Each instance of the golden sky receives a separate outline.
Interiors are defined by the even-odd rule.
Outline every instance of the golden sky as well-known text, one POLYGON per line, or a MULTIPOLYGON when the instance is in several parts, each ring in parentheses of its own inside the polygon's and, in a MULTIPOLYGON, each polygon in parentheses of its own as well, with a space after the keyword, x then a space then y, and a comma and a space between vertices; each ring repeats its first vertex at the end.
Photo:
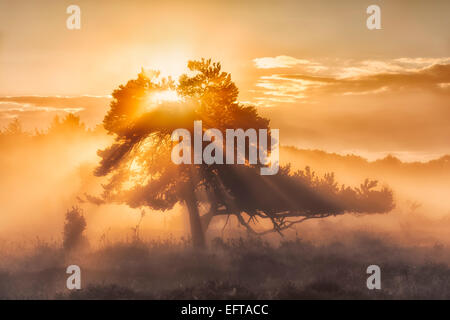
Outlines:
POLYGON ((231 72, 240 90, 240 101, 257 105, 272 121, 272 126, 280 128, 281 143, 307 148, 325 149, 336 152, 354 152, 371 157, 391 153, 410 159, 423 159, 450 152, 449 142, 450 134, 450 36, 449 1, 400 0, 396 1, 365 0, 319 1, 145 1, 90 0, 52 1, 0 0, 0 126, 17 116, 29 127, 45 127, 54 115, 70 112, 79 113, 88 124, 93 125, 101 120, 108 105, 108 95, 120 84, 135 76, 141 68, 160 69, 165 74, 177 75, 184 71, 187 60, 203 57, 221 61, 225 70, 231 72), (381 8, 382 30, 368 30, 366 26, 366 7, 377 3, 381 8), (66 25, 66 9, 72 3, 81 7, 81 30, 67 30, 66 25))

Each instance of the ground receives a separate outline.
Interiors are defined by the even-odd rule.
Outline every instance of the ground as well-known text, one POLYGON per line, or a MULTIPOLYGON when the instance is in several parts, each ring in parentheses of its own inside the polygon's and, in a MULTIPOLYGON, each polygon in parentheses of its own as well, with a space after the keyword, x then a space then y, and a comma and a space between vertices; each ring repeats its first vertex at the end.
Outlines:
POLYGON ((5 299, 229 299, 450 299, 450 268, 448 264, 449 248, 438 245, 431 247, 403 247, 391 245, 374 235, 355 234, 350 243, 335 242, 324 245, 315 245, 298 238, 272 245, 259 238, 239 238, 224 240, 217 238, 212 240, 207 250, 199 252, 192 250, 186 240, 175 240, 144 242, 140 241, 111 243, 96 249, 88 249, 75 253, 67 253, 56 244, 38 243, 33 251, 20 256, 4 255, 0 265, 0 298, 5 299), (69 291, 66 287, 67 275, 64 268, 71 264, 78 264, 82 271, 82 289, 69 291), (366 286, 366 267, 375 263, 381 267, 381 290, 368 290, 366 286))

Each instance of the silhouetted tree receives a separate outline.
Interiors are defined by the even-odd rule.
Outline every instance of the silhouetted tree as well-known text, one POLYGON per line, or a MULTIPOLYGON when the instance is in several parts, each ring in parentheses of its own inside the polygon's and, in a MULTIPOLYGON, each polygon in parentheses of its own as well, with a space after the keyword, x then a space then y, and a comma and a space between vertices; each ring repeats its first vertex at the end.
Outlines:
POLYGON ((49 134, 73 133, 82 132, 86 132, 86 125, 81 121, 80 117, 74 114, 70 113, 61 119, 56 115, 53 120, 48 131, 49 134))
POLYGON ((20 136, 25 134, 25 133, 22 128, 22 125, 19 119, 18 118, 14 118, 11 122, 9 122, 3 133, 4 135, 11 136, 20 136))
POLYGON ((80 208, 76 207, 71 207, 73 208, 66 212, 64 228, 63 233, 63 248, 68 251, 81 247, 86 241, 85 236, 84 238, 83 233, 86 227, 86 222, 84 217, 80 208))
POLYGON ((269 129, 269 120, 259 116, 255 107, 237 103, 238 91, 229 73, 221 72, 221 64, 202 59, 201 61, 189 61, 188 67, 191 72, 180 77, 177 84, 170 78, 160 78, 158 72, 148 73, 142 71, 135 80, 131 80, 114 91, 110 109, 103 122, 105 129, 115 137, 115 142, 109 147, 98 152, 102 160, 95 174, 99 176, 109 176, 109 182, 105 184, 102 200, 125 203, 132 207, 148 207, 155 210, 167 210, 179 202, 185 204, 189 213, 191 234, 194 246, 201 247, 205 245, 205 231, 212 217, 219 215, 235 215, 240 223, 250 232, 257 233, 250 224, 260 219, 266 219, 272 223, 273 228, 262 233, 274 231, 280 232, 296 223, 315 218, 322 218, 347 212, 362 213, 387 212, 393 208, 392 192, 386 188, 375 190, 376 182, 367 180, 358 188, 339 187, 331 173, 321 179, 308 169, 292 173, 289 166, 280 169, 277 175, 261 177, 258 165, 244 164, 240 165, 174 164, 170 156, 173 145, 171 134, 175 129, 184 128, 192 133, 194 120, 202 120, 204 130, 217 127, 224 134, 226 129, 269 129), (182 101, 162 102, 158 97, 171 96, 175 91, 182 101), (205 204, 207 212, 200 216, 200 204, 205 204))

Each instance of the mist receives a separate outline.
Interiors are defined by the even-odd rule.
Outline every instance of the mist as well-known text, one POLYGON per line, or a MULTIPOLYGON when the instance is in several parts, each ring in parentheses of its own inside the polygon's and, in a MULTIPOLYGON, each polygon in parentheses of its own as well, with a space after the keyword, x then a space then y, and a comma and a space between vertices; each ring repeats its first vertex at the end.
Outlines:
MULTIPOLYGON (((3 209, 0 218, 0 232, 2 241, 32 242, 37 240, 61 242, 65 212, 75 205, 82 210, 87 222, 86 235, 90 243, 95 246, 105 241, 126 240, 132 238, 137 226, 142 239, 162 239, 170 237, 188 237, 188 221, 184 206, 177 204, 173 209, 163 212, 140 208, 133 209, 123 204, 104 204, 91 201, 93 196, 102 194, 102 184, 107 182, 106 178, 95 177, 93 173, 100 160, 96 151, 103 148, 113 139, 99 126, 89 130, 77 116, 55 120, 49 124, 47 130, 36 133, 27 132, 20 128, 20 121, 4 129, 0 138, 0 170, 2 178, 0 184, 0 199, 3 209)), ((276 243, 283 239, 296 236, 315 241, 331 241, 356 231, 379 232, 388 236, 390 240, 405 245, 428 245, 438 243, 449 244, 450 204, 445 197, 450 192, 449 161, 448 157, 421 163, 404 163, 392 156, 379 161, 370 161, 355 155, 343 156, 316 150, 304 150, 283 146, 280 155, 281 164, 290 163, 293 169, 303 169, 308 166, 319 175, 333 172, 340 183, 356 187, 366 178, 378 180, 381 185, 389 186, 394 191, 396 207, 391 213, 370 215, 351 214, 314 221, 308 221, 286 232, 284 238, 274 233, 266 238, 276 243)), ((233 218, 215 217, 206 236, 213 238, 217 236, 230 237, 244 236, 246 232, 233 218)))

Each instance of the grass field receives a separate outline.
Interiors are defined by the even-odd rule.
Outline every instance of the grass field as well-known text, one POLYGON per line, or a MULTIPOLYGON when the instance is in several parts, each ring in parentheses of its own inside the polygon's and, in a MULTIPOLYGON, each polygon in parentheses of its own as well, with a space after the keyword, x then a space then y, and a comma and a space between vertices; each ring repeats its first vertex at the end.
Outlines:
POLYGON ((450 269, 445 257, 450 257, 450 250, 444 246, 424 247, 400 247, 387 244, 375 236, 355 234, 351 244, 337 242, 319 246, 296 239, 283 242, 275 246, 256 238, 214 239, 207 250, 202 252, 193 251, 185 240, 175 240, 143 243, 139 241, 113 243, 97 249, 88 249, 68 254, 56 244, 37 243, 34 249, 27 254, 15 255, 3 252, 0 264, 0 298, 5 299, 307 299, 450 299, 450 269), (81 267, 82 289, 70 291, 66 288, 67 275, 64 268, 74 263, 81 267), (381 267, 381 290, 368 290, 366 286, 366 267, 375 263, 381 267))

